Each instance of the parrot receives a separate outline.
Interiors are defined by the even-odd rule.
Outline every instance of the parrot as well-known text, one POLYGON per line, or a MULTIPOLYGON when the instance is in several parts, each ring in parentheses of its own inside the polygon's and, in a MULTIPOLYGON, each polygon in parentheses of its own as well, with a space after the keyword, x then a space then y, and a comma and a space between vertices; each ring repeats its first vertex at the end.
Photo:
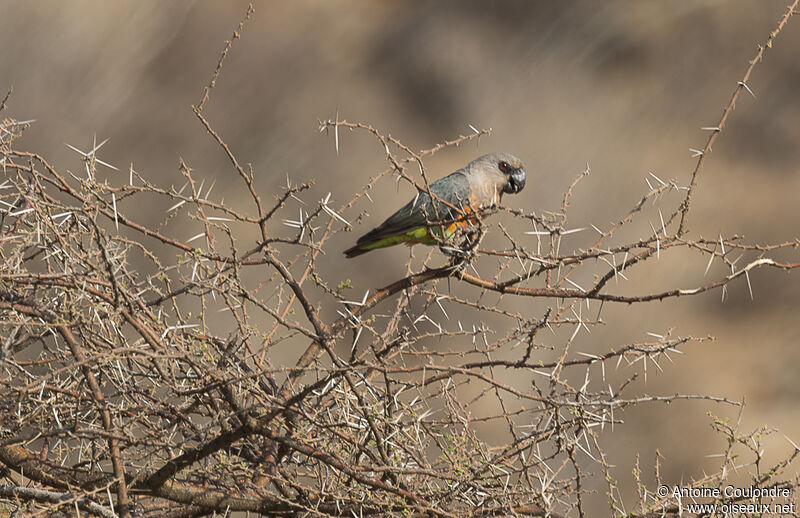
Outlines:
POLYGON ((477 158, 462 168, 431 183, 428 188, 433 197, 423 191, 379 225, 359 238, 354 246, 344 251, 346 258, 352 258, 374 250, 405 243, 410 246, 416 244, 437 245, 452 239, 459 230, 477 222, 477 218, 468 214, 475 212, 478 216, 484 211, 499 204, 503 193, 513 194, 518 193, 525 187, 526 173, 522 161, 513 155, 503 152, 494 152, 477 158))

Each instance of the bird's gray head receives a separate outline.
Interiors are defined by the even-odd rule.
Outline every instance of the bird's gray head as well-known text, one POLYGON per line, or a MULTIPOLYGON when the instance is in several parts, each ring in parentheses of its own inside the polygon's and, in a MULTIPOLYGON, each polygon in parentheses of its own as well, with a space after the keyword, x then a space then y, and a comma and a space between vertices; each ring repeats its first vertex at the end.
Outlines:
POLYGON ((526 181, 526 173, 522 161, 513 155, 503 152, 497 152, 481 156, 468 165, 469 169, 476 167, 488 172, 503 174, 504 180, 502 187, 502 192, 512 194, 518 193, 524 188, 526 181))

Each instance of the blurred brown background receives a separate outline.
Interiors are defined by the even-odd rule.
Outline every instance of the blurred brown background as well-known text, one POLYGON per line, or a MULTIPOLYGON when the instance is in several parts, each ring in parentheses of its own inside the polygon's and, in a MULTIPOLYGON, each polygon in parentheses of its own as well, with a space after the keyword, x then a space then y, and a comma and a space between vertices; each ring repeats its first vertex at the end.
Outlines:
MULTIPOLYGON (((641 1, 473 2, 263 2, 231 52, 205 113, 242 162, 254 164, 259 190, 269 199, 290 176, 294 182, 316 179, 313 200, 330 193, 339 204, 387 164, 380 146, 366 134, 342 132, 338 157, 331 137, 318 133, 318 120, 336 117, 372 124, 418 150, 470 131, 468 124, 494 132, 478 142, 440 153, 427 162, 429 174, 437 178, 485 152, 504 149, 521 157, 528 167, 528 186, 521 195, 504 200, 508 205, 537 211, 557 210, 568 183, 589 164, 593 173, 576 189, 570 216, 571 226, 610 226, 647 192, 647 172, 685 184, 695 163, 688 148, 702 148, 708 135, 699 127, 714 126, 747 64, 785 10, 786 2, 757 0, 672 2, 641 1)), ((229 163, 192 114, 224 45, 246 10, 245 2, 1 2, 3 29, 0 34, 0 89, 15 88, 6 116, 37 120, 16 147, 40 153, 59 169, 83 170, 77 155, 64 142, 87 150, 94 136, 110 139, 98 156, 126 171, 130 162, 144 176, 161 185, 183 184, 176 165, 182 156, 199 177, 225 179, 232 174, 229 163)), ((603 307, 604 328, 582 337, 579 350, 599 352, 673 328, 674 335, 716 336, 716 341, 692 346, 657 373, 653 365, 637 390, 649 394, 700 393, 747 399, 743 431, 766 423, 782 430, 766 443, 776 456, 790 450, 783 434, 800 444, 800 347, 800 272, 752 271, 753 301, 743 278, 732 284, 724 304, 718 291, 692 298, 630 307, 603 307)), ((797 239, 800 214, 800 20, 791 21, 748 84, 758 98, 742 95, 702 174, 690 224, 693 236, 741 235, 760 244, 797 239)), ((712 404, 680 402, 625 413, 626 424, 603 436, 621 483, 629 488, 635 451, 642 455, 642 470, 651 474, 655 447, 667 457, 661 472, 674 484, 719 465, 706 455, 719 453, 726 445, 710 431, 706 410, 730 416, 732 410, 712 404)), ((358 235, 352 232, 332 243, 328 268, 354 280, 358 294, 400 277, 408 253, 382 251, 348 262, 339 255, 358 235)), ((650 263, 615 292, 644 293, 667 287, 690 288, 704 281, 705 258, 682 256, 650 263)), ((356 206, 371 213, 357 233, 380 222, 412 194, 385 181, 371 194, 376 203, 356 206)), ((213 197, 248 202, 234 182, 218 181, 213 197)), ((144 214, 141 220, 159 221, 164 214, 144 214)), ((562 246, 586 246, 590 236, 562 246)), ((717 265, 708 276, 725 274, 717 265)))

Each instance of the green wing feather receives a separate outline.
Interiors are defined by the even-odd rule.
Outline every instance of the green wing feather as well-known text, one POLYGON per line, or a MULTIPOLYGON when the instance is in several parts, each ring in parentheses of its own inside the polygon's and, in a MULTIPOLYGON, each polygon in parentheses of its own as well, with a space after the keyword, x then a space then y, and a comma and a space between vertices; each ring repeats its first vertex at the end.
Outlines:
POLYGON ((381 248, 407 242, 435 243, 435 239, 430 236, 427 229, 430 224, 445 224, 457 220, 462 214, 452 207, 460 209, 468 204, 471 190, 469 180, 461 170, 430 183, 430 191, 447 203, 434 199, 426 192, 422 192, 414 199, 401 208, 380 225, 360 238, 355 246, 345 251, 346 257, 353 257, 374 249, 381 248))

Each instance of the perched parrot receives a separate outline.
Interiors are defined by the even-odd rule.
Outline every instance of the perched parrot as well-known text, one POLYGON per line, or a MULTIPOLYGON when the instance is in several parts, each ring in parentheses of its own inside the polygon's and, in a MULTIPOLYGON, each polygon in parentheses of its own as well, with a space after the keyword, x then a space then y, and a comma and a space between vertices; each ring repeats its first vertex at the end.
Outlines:
POLYGON ((478 213, 499 203, 503 193, 518 193, 525 187, 526 175, 522 161, 509 153, 498 152, 484 155, 470 162, 467 166, 431 183, 430 192, 434 194, 433 198, 426 192, 421 192, 412 200, 392 215, 380 225, 358 239, 356 245, 345 251, 346 257, 352 258, 372 250, 396 245, 401 243, 434 245, 452 239, 460 228, 476 223, 476 218, 467 216, 472 212, 478 213))

